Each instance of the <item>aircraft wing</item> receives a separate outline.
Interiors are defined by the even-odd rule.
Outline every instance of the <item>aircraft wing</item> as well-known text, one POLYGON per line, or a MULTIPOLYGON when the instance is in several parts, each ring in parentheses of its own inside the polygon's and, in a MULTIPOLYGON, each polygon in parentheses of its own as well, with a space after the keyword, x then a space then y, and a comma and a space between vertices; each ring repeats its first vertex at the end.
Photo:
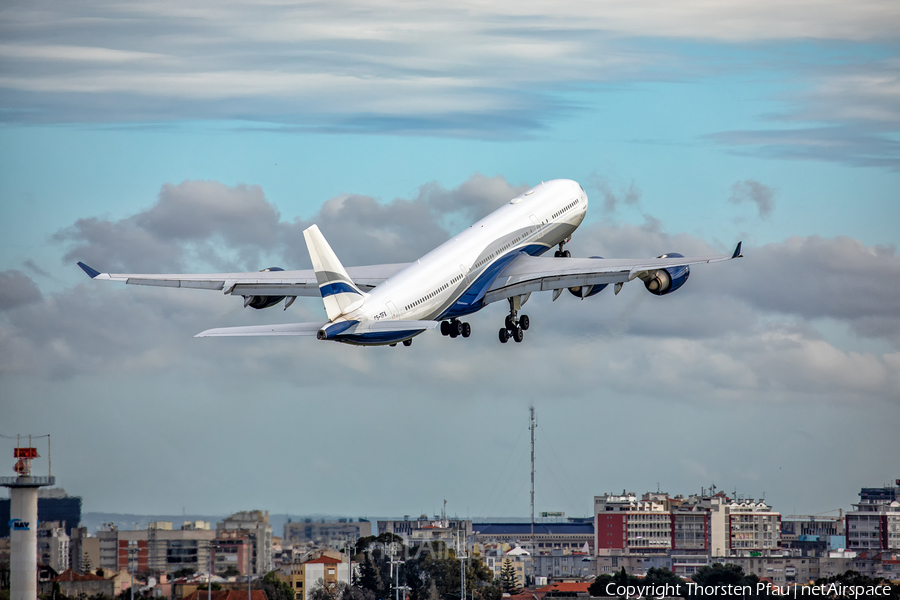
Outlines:
MULTIPOLYGON (((121 281, 127 284, 213 290, 222 291, 226 294, 248 296, 320 296, 319 287, 314 270, 269 271, 238 273, 190 274, 120 274, 102 273, 81 262, 76 263, 93 279, 98 280, 121 281)), ((406 267, 410 263, 399 263, 363 266, 347 267, 346 271, 355 284, 362 290, 370 290, 406 267)))
POLYGON ((486 304, 537 291, 556 290, 565 288, 627 282, 661 268, 726 261, 742 256, 740 242, 732 255, 635 259, 564 258, 535 257, 525 254, 519 255, 500 273, 483 297, 486 304))

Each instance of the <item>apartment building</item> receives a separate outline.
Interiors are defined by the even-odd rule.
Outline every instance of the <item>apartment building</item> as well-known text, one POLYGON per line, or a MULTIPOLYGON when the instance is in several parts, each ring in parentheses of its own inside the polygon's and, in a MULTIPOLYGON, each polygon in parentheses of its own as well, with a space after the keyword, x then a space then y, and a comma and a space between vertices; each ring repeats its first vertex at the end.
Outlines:
POLYGON ((900 550, 900 479, 896 479, 895 486, 879 488, 861 488, 859 503, 853 505, 855 510, 847 513, 846 522, 847 550, 868 551, 900 550))

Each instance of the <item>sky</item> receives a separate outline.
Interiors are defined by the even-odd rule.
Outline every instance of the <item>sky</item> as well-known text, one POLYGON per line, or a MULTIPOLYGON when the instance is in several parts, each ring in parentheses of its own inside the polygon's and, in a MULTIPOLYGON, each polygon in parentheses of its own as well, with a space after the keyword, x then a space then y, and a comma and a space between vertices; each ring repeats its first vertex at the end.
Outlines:
MULTIPOLYGON (((0 434, 50 434, 57 484, 82 497, 85 512, 224 514, 240 510, 357 516, 438 513, 475 517, 523 517, 529 514, 528 406, 536 409, 536 510, 588 516, 594 495, 625 490, 692 494, 710 486, 766 501, 784 515, 847 511, 862 487, 885 485, 900 477, 900 257, 900 5, 890 1, 635 1, 363 2, 23 2, 12 0, 0 11, 0 434), (500 345, 496 335, 507 311, 499 302, 470 317, 471 339, 421 334, 410 348, 359 348, 307 339, 193 339, 195 332, 222 326, 323 320, 324 308, 314 297, 258 312, 216 292, 144 288, 89 281, 75 261, 109 272, 198 272, 310 267, 301 231, 315 222, 346 266, 414 260, 527 188, 558 177, 578 180, 589 194, 590 212, 568 246, 575 256, 633 257, 728 252, 742 239, 745 259, 693 268, 688 285, 666 297, 651 296, 637 283, 584 300, 535 294, 525 308, 532 322, 524 343, 500 345)), ((0 454, 12 461, 12 441, 0 438, 0 454)))

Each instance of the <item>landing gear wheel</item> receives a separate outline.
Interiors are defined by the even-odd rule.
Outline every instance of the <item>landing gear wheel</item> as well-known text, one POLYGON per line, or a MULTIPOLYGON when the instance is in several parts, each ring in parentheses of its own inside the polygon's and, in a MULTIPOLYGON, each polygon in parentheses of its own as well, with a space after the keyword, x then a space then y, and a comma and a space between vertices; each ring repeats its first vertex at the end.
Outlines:
POLYGON ((523 331, 528 330, 530 325, 530 320, 528 316, 523 314, 519 318, 519 325, 523 331))
POLYGON ((448 336, 450 332, 450 326, 449 322, 443 320, 440 324, 440 330, 442 335, 444 336, 448 336))
POLYGON ((507 343, 509 339, 510 335, 509 330, 505 328, 501 328, 499 331, 499 339, 501 343, 507 343))
POLYGON ((391 342, 390 347, 396 347, 397 345, 397 343, 392 343, 391 342))
POLYGON ((458 337, 459 334, 455 328, 451 328, 449 333, 449 337, 454 338, 458 337))
POLYGON ((558 250, 554 252, 554 257, 558 258, 563 257, 563 252, 558 250))
POLYGON ((522 342, 524 335, 523 329, 521 327, 517 327, 513 330, 512 335, 513 339, 518 343, 522 342))
POLYGON ((464 338, 468 338, 471 334, 471 325, 467 322, 462 324, 462 335, 464 338))
POLYGON ((562 257, 569 258, 571 257, 571 255, 570 251, 566 250, 562 252, 562 257))
POLYGON ((402 342, 404 346, 408 347, 412 345, 412 338, 408 338, 410 339, 403 340, 403 342, 402 342))

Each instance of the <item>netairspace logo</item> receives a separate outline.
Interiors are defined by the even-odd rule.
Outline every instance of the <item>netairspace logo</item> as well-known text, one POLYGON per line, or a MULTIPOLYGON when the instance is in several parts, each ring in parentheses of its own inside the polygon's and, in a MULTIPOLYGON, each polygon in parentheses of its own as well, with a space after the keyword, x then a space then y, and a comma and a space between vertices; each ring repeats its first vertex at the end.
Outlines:
MULTIPOLYGON (((688 596, 722 596, 739 598, 766 595, 797 598, 806 597, 823 597, 867 598, 888 597, 891 592, 891 587, 886 585, 852 586, 835 583, 809 586, 780 587, 767 583, 761 582, 754 585, 703 585, 692 583, 684 584, 688 596)), ((648 598, 684 597, 681 584, 649 585, 619 585, 610 582, 605 589, 606 595, 637 599, 648 598)))

